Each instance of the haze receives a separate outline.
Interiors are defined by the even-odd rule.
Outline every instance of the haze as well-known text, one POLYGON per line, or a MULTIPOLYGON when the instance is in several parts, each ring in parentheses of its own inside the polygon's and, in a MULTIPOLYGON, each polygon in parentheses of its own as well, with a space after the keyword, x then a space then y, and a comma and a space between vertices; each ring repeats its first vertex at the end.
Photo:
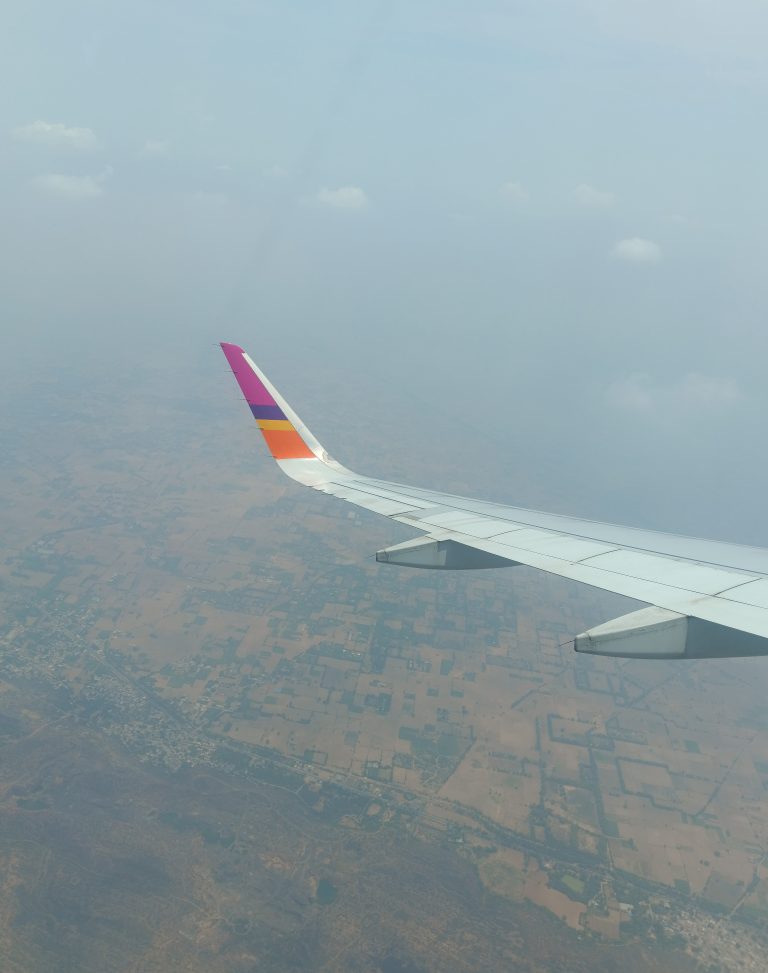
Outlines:
POLYGON ((404 483, 610 521, 767 546, 765 419, 768 409, 767 5, 757 0, 568 0, 501 2, 242 0, 109 3, 11 0, 0 33, 0 390, 0 950, 4 970, 343 971, 389 973, 558 970, 637 973, 762 972, 768 924, 768 659, 634 662, 573 654, 572 637, 639 605, 534 571, 414 572, 378 566, 371 555, 413 534, 406 527, 292 485, 270 460, 217 342, 242 344, 331 452, 349 468, 404 483))
MULTIPOLYGON (((768 12, 755 0, 718 4, 693 2, 413 3, 46 3, 8 4, 0 47, 2 65, 0 183, 4 370, 62 368, 82 384, 112 366, 112 382, 128 381, 124 363, 170 365, 179 395, 194 396, 194 381, 220 366, 210 343, 225 337, 247 346, 311 422, 312 383, 336 388, 340 412, 378 438, 399 435, 382 419, 394 397, 428 416, 403 445, 402 470, 429 471, 431 450, 462 451, 470 440, 494 473, 474 466, 460 475, 477 493, 536 506, 545 500, 574 513, 753 543, 768 544, 763 512, 768 470, 763 443, 768 302, 765 163, 768 12), (531 486, 522 497, 504 491, 505 475, 530 470, 531 486)), ((312 425, 345 462, 345 433, 320 414, 312 425)))

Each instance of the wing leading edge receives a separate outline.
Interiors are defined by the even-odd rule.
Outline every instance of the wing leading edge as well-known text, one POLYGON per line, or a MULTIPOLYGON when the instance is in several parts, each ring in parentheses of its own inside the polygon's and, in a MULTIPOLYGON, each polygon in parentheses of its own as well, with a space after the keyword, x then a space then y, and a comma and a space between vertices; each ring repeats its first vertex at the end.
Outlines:
POLYGON ((525 565, 641 601, 651 605, 574 637, 576 651, 632 658, 690 658, 768 655, 768 550, 606 524, 435 492, 359 475, 335 461, 241 347, 223 342, 221 347, 269 449, 281 469, 295 481, 420 530, 422 536, 379 552, 376 559, 384 563, 434 569, 467 569, 525 565))

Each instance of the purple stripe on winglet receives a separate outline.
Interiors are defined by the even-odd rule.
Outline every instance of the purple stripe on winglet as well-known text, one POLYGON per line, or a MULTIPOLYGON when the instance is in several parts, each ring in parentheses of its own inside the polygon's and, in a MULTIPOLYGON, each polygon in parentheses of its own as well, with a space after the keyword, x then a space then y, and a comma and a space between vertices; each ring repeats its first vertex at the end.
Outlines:
POLYGON ((266 419, 285 420, 286 417, 282 410, 276 405, 262 405, 253 403, 249 403, 254 417, 257 419, 266 419))
POLYGON ((236 345, 222 342, 221 347, 236 378, 246 400, 252 406, 272 406, 278 411, 276 415, 259 415, 258 418, 284 418, 283 413, 276 404, 274 399, 243 357, 244 353, 243 349, 236 345))

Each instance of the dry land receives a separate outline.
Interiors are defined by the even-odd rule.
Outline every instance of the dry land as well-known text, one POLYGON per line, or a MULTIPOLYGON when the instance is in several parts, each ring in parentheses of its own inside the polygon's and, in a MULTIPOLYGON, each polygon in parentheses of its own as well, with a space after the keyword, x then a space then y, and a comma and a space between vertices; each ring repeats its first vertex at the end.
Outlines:
MULTIPOLYGON (((45 969, 54 948, 69 949, 66 969, 128 969, 128 957, 144 957, 145 969, 258 969, 558 970, 557 948, 573 969, 615 969, 642 970, 762 970, 760 942, 768 921, 768 739, 765 662, 637 663, 574 657, 568 638, 597 621, 631 609, 630 603, 518 569, 444 575, 378 566, 369 555, 409 535, 403 528, 289 484, 266 458, 246 416, 211 384, 190 403, 145 374, 129 394, 62 387, 57 379, 18 391, 27 410, 23 430, 7 422, 0 564, 0 753, 2 759, 0 938, 17 969, 45 969)), ((345 448, 385 471, 367 436, 351 432, 345 448)), ((425 480, 467 490, 446 458, 446 469, 416 471, 425 480)), ((318 411, 332 424, 336 405, 320 401, 318 411)))

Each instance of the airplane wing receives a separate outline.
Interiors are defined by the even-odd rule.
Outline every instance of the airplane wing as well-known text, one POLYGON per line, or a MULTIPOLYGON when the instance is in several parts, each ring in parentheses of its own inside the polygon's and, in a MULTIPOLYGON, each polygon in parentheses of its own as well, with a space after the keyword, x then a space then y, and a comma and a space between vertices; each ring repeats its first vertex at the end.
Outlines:
POLYGON ((650 607, 625 615, 574 637, 574 647, 579 652, 633 658, 702 658, 768 655, 768 549, 699 539, 591 521, 456 496, 359 475, 332 458, 242 348, 233 343, 220 344, 271 453, 283 471, 299 483, 407 525, 421 532, 417 538, 377 552, 378 562, 430 569, 467 569, 525 565, 647 603, 650 607))

